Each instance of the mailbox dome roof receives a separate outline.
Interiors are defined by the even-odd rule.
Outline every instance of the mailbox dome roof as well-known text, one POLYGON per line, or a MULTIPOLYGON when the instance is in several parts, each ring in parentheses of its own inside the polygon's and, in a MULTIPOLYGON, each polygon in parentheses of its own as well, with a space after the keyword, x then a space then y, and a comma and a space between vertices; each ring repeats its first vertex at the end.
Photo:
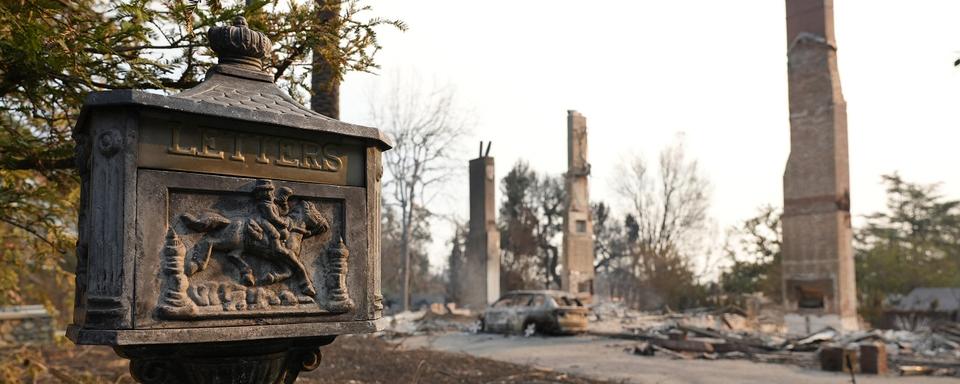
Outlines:
POLYGON ((385 150, 391 147, 391 141, 377 129, 343 122, 324 116, 301 105, 273 83, 273 75, 263 70, 262 59, 271 42, 262 33, 249 29, 244 19, 239 16, 231 26, 211 28, 208 35, 213 50, 218 54, 219 63, 209 70, 205 79, 200 85, 172 96, 168 96, 135 90, 119 90, 91 93, 87 98, 75 129, 82 129, 90 109, 102 106, 142 106, 210 116, 229 118, 238 120, 339 134, 364 140, 385 150))
POLYGON ((167 96, 136 90, 116 90, 92 93, 87 97, 76 128, 83 126, 90 110, 97 107, 124 105, 150 107, 181 112, 235 119, 245 121, 339 134, 367 141, 384 150, 392 147, 391 140, 378 129, 344 122, 327 117, 302 106, 274 84, 271 76, 261 76, 257 73, 218 64, 209 71, 204 82, 197 86, 172 96, 167 96))

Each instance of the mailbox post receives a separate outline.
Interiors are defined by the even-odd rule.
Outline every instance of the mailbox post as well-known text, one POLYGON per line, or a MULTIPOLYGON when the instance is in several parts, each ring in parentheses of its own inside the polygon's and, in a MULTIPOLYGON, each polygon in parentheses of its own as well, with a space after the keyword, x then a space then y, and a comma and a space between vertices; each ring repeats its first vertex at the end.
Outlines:
POLYGON ((67 337, 79 344, 110 345, 129 362, 134 379, 149 383, 291 383, 301 371, 318 367, 321 347, 333 341, 337 334, 377 332, 381 315, 379 227, 381 155, 391 144, 377 129, 342 123, 304 108, 278 88, 261 64, 272 45, 264 34, 249 29, 242 17, 229 26, 212 28, 207 36, 219 59, 201 85, 171 97, 128 89, 90 94, 74 129, 77 162, 82 184, 78 236, 75 315, 67 337))

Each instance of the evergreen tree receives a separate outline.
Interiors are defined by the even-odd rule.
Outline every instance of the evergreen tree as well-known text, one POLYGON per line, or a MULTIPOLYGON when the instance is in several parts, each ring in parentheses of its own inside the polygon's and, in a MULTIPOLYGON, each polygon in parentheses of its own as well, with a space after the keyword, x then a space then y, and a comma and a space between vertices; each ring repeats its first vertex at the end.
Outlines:
POLYGON ((782 248, 781 211, 777 208, 770 206, 761 207, 758 215, 743 222, 739 227, 735 228, 729 237, 737 244, 736 248, 726 248, 727 257, 732 261, 732 265, 721 274, 719 283, 722 290, 727 294, 740 295, 762 292, 765 296, 777 302, 782 300, 781 246, 782 248))
POLYGON ((960 274, 955 273, 960 267, 960 200, 946 200, 940 193, 938 184, 929 185, 907 182, 896 173, 883 176, 887 194, 887 211, 867 215, 865 226, 856 232, 856 268, 860 310, 867 320, 878 320, 888 298, 909 293, 912 289, 920 287, 960 287, 960 274))
MULTIPOLYGON (((312 50, 323 42, 337 42, 318 53, 336 68, 338 80, 346 71, 369 71, 377 68, 373 58, 379 47, 375 31, 380 26, 406 27, 401 21, 364 17, 370 8, 355 0, 338 3, 335 29, 316 16, 321 6, 311 2, 281 2, 277 0, 224 1, 150 0, 16 0, 0 2, 0 231, 3 268, 0 273, 0 304, 50 299, 31 287, 31 282, 57 280, 60 293, 71 284, 78 179, 73 169, 73 142, 70 132, 88 92, 128 88, 143 89, 168 94, 197 85, 216 58, 206 46, 206 31, 212 26, 225 24, 237 16, 245 16, 251 28, 264 32, 275 45, 265 64, 281 86, 302 103, 309 90, 309 61, 312 50)), ((58 298, 73 295, 54 294, 58 298)), ((57 307, 71 307, 64 302, 57 307)))

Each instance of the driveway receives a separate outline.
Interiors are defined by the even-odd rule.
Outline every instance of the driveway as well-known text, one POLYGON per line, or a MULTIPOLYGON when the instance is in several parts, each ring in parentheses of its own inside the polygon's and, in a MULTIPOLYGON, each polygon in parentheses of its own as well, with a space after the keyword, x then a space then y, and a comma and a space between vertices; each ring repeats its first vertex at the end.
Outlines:
MULTIPOLYGON (((785 383, 838 384, 851 382, 848 374, 832 373, 806 369, 791 365, 758 363, 744 360, 676 360, 661 356, 648 357, 629 354, 624 349, 633 346, 631 342, 591 336, 563 337, 525 337, 481 334, 450 333, 441 335, 415 336, 397 341, 405 348, 427 348, 440 351, 457 352, 509 362, 536 366, 598 379, 620 381, 625 383, 704 384, 785 383)), ((936 377, 910 377, 857 375, 856 380, 858 384, 905 383, 960 383, 960 379, 936 377)))

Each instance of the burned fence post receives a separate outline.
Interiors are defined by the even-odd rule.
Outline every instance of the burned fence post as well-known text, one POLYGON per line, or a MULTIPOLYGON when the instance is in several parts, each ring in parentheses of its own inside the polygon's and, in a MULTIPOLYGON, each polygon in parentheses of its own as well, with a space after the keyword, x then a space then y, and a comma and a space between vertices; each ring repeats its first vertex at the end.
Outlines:
POLYGON ((300 372, 320 365, 320 347, 333 341, 338 334, 377 332, 382 309, 379 244, 381 153, 391 145, 377 129, 343 123, 304 108, 278 88, 261 63, 272 45, 265 35, 249 28, 241 16, 230 26, 211 28, 208 38, 219 59, 201 85, 170 97, 128 89, 90 94, 74 129, 82 186, 79 222, 77 297, 74 320, 67 337, 79 344, 109 345, 130 361, 131 373, 141 383, 199 383, 204 382, 269 383, 292 382, 300 372))

